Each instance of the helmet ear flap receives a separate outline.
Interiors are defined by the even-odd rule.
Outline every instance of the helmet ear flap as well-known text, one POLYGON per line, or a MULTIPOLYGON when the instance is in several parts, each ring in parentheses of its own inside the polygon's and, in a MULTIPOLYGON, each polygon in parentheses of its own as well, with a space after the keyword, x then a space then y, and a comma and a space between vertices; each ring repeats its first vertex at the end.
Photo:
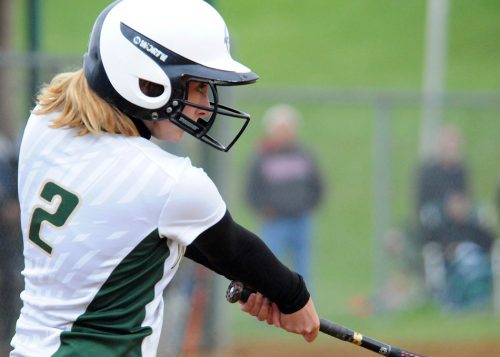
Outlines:
POLYGON ((168 74, 149 57, 139 54, 135 45, 131 45, 130 40, 126 38, 122 32, 123 26, 121 21, 123 9, 121 1, 115 1, 104 10, 97 19, 91 34, 88 51, 84 57, 84 72, 89 85, 99 96, 131 117, 138 119, 147 119, 158 115, 158 111, 170 101, 172 92, 171 81, 168 74))
POLYGON ((165 106, 171 98, 171 81, 166 71, 158 64, 153 57, 145 54, 142 44, 147 48, 152 45, 153 41, 148 39, 142 35, 135 35, 130 43, 129 37, 124 36, 123 31, 131 30, 124 25, 119 23, 119 17, 115 19, 115 12, 111 12, 104 22, 100 40, 100 52, 106 73, 111 83, 118 94, 129 102, 139 107, 149 110, 157 110, 165 106), (139 79, 143 79, 150 82, 163 86, 162 94, 157 96, 146 95, 141 89, 139 85, 139 79), (138 46, 134 41, 141 41, 138 46))

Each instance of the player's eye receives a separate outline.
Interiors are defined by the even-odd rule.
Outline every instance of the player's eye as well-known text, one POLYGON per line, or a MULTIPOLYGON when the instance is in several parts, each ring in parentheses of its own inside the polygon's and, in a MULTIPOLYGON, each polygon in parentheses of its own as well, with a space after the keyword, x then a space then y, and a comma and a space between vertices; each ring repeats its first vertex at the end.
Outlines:
POLYGON ((197 87, 197 91, 201 94, 206 95, 208 91, 208 85, 203 83, 199 83, 197 87))

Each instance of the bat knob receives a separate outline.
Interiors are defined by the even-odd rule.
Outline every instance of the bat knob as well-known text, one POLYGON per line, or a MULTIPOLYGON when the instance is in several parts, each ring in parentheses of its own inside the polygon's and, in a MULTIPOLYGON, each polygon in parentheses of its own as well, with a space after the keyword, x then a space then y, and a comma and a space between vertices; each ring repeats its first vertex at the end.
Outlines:
POLYGON ((242 296, 244 289, 244 285, 240 282, 236 281, 232 281, 228 287, 226 293, 226 300, 231 303, 234 303, 240 300, 242 296))

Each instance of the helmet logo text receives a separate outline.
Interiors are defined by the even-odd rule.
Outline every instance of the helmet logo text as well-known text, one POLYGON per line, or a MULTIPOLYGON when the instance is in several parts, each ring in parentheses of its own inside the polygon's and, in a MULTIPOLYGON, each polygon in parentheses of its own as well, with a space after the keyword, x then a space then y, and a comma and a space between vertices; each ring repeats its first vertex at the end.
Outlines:
POLYGON ((156 47, 149 42, 143 39, 139 36, 135 36, 132 41, 134 45, 148 52, 163 62, 167 61, 168 55, 164 53, 156 47))

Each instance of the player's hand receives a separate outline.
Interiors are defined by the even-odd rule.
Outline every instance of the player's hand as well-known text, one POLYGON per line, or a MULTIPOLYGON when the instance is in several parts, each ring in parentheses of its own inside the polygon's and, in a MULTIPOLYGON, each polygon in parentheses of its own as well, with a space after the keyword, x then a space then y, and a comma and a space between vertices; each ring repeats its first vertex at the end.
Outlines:
POLYGON ((252 293, 246 302, 240 302, 240 304, 242 311, 246 312, 255 317, 260 321, 267 321, 268 324, 274 324, 278 327, 281 327, 275 323, 279 323, 279 316, 280 312, 276 305, 271 303, 266 297, 259 293, 252 293))
POLYGON ((300 334, 303 336, 306 341, 311 342, 315 340, 319 332, 320 320, 315 308, 314 304, 311 298, 309 298, 308 302, 303 308, 296 312, 291 314, 286 314, 280 313, 280 324, 282 328, 289 332, 300 334))
POLYGON ((272 303, 260 293, 252 293, 246 303, 240 302, 242 311, 246 312, 255 317, 261 321, 267 321, 267 323, 283 329, 289 332, 301 334, 307 342, 311 342, 316 338, 319 332, 319 317, 315 309, 314 304, 311 298, 301 310, 291 314, 282 314, 276 304, 272 303))

